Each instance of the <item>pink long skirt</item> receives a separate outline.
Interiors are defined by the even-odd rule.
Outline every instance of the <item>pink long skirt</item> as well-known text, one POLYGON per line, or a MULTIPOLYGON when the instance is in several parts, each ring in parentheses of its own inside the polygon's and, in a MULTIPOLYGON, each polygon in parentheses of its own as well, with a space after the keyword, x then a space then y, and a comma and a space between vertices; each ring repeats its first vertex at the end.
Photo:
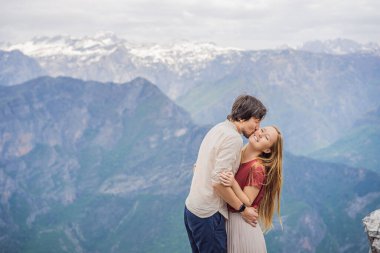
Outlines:
POLYGON ((227 238, 227 253, 267 253, 266 245, 262 230, 258 224, 254 227, 245 222, 240 213, 235 213, 229 212, 229 218, 226 222, 227 238))

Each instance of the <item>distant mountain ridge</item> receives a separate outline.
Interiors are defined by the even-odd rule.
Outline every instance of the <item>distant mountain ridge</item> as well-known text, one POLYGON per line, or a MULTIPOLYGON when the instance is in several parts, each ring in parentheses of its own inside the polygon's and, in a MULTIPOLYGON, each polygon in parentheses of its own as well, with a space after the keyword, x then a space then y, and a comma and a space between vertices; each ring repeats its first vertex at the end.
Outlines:
POLYGON ((343 137, 336 141, 336 142, 325 148, 314 152, 308 155, 316 159, 346 164, 352 166, 370 169, 380 174, 380 158, 379 154, 380 146, 380 107, 375 110, 368 113, 355 122, 352 129, 344 133, 343 137))
POLYGON ((17 50, 7 51, 0 51, 0 86, 8 86, 21 83, 40 76, 46 75, 46 72, 43 70, 35 59, 24 55, 21 51, 17 50))
POLYGON ((318 40, 305 42, 302 46, 295 48, 301 50, 308 51, 316 53, 336 54, 339 55, 359 53, 364 53, 380 55, 380 47, 378 44, 374 43, 361 44, 349 39, 337 39, 333 40, 321 41, 318 40))
MULTIPOLYGON (((91 37, 89 36, 78 38, 70 36, 38 37, 24 43, 12 44, 5 44, 0 48, 7 51, 16 49, 31 57, 35 58, 50 76, 69 76, 87 80, 95 80, 105 82, 113 81, 121 83, 129 81, 137 77, 141 76, 155 83, 173 100, 182 95, 199 82, 203 82, 210 77, 214 80, 218 76, 213 76, 214 70, 209 67, 218 68, 220 72, 227 68, 234 67, 243 54, 256 51, 233 48, 224 48, 211 43, 183 41, 165 45, 131 43, 111 32, 103 32, 91 37), (219 66, 214 66, 217 61, 219 66)), ((286 50, 299 50, 320 53, 344 54, 349 53, 366 53, 379 54, 379 46, 374 43, 363 45, 350 40, 337 39, 324 42, 318 41, 305 42, 303 46, 294 49, 290 48, 286 50)), ((268 50, 260 50, 264 52, 268 50)))
POLYGON ((106 82, 111 81, 121 83, 129 81, 137 77, 141 76, 159 84, 162 90, 171 97, 177 96, 176 92, 183 88, 165 86, 164 81, 164 76, 168 82, 181 82, 177 79, 196 78, 192 73, 202 70, 211 61, 220 56, 230 58, 242 50, 231 48, 225 48, 219 47, 212 43, 196 43, 184 41, 169 45, 145 44, 135 44, 119 38, 114 33, 100 33, 92 37, 77 38, 68 36, 44 37, 39 37, 27 42, 13 45, 6 47, 5 50, 13 50, 17 49, 34 58, 46 69, 50 76, 68 76, 75 77, 86 80, 94 80, 106 82))
MULTIPOLYGON (((33 41, 7 47, 10 49, 20 48, 35 58, 49 76, 69 76, 80 79, 122 83, 132 80, 137 77, 143 77, 156 85, 169 97, 188 111, 196 124, 213 124, 224 119, 234 98, 241 93, 248 93, 258 97, 266 104, 270 112, 265 122, 279 125, 287 137, 286 148, 297 154, 306 154, 330 145, 342 136, 342 128, 351 128, 353 123, 363 113, 370 111, 379 106, 380 86, 380 58, 379 54, 359 51, 348 54, 338 54, 316 53, 295 49, 253 51, 219 47, 211 43, 203 43, 181 42, 166 46, 133 44, 112 34, 105 33, 92 37, 76 38, 65 36, 35 38, 33 41)), ((345 40, 338 40, 331 44, 342 48, 356 48, 345 40)))
MULTIPOLYGON (((109 54, 119 47, 123 47, 133 55, 137 57, 150 57, 156 61, 166 62, 168 64, 174 64, 172 60, 182 58, 186 60, 190 58, 196 61, 209 60, 215 56, 233 51, 267 51, 265 50, 249 50, 233 47, 221 47, 211 42, 200 42, 183 40, 166 44, 144 43, 129 42, 128 40, 118 37, 115 33, 109 32, 101 32, 91 36, 79 37, 60 35, 52 37, 36 37, 24 43, 0 43, 0 47, 4 50, 12 50, 17 49, 28 55, 39 58, 61 54, 87 56, 97 54, 109 54)), ((318 53, 325 53, 343 55, 341 54, 364 53, 378 53, 380 49, 379 45, 373 42, 362 44, 350 39, 337 38, 336 39, 321 41, 322 40, 306 41, 301 46, 293 47, 287 46, 282 48, 266 49, 269 50, 279 50, 288 49, 308 51, 318 53)))

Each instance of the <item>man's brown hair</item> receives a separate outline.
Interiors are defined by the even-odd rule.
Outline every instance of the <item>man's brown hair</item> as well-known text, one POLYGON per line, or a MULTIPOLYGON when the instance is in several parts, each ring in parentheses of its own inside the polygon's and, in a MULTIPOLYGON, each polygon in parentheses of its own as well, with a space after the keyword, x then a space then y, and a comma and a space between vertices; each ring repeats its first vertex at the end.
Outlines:
POLYGON ((227 117, 227 119, 234 121, 239 121, 241 120, 246 121, 253 117, 257 119, 262 120, 266 114, 267 110, 265 106, 263 105, 261 101, 254 97, 249 95, 239 95, 235 100, 232 107, 231 112, 227 117))

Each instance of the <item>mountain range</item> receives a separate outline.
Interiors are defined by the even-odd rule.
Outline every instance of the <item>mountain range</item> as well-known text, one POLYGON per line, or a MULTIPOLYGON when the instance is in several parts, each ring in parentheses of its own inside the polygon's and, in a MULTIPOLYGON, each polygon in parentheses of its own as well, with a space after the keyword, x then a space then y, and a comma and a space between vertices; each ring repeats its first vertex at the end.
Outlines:
POLYGON ((292 153, 305 154, 327 146, 338 140, 343 134, 342 129, 350 129, 355 121, 359 119, 363 114, 377 108, 380 104, 380 56, 357 54, 339 56, 335 55, 318 54, 300 51, 274 51, 246 53, 234 67, 224 72, 223 76, 217 81, 208 80, 192 89, 184 95, 177 99, 177 103, 185 108, 190 112, 197 123, 220 121, 229 111, 229 107, 236 96, 244 92, 255 95, 262 100, 269 110, 268 116, 262 124, 274 124, 279 126, 287 138, 286 146, 292 153))
MULTIPOLYGON (((297 49, 252 51, 233 48, 221 48, 212 43, 179 42, 169 45, 145 44, 131 43, 111 33, 102 33, 92 37, 77 38, 68 36, 42 37, 23 43, 3 46, 3 50, 18 50, 37 61, 47 76, 69 76, 86 80, 123 83, 138 77, 146 78, 156 85, 170 98, 189 112, 194 122, 199 125, 213 124, 224 119, 234 98, 240 93, 248 93, 256 96, 263 101, 270 111, 264 124, 275 124, 281 127, 287 139, 286 148, 296 154, 308 154, 329 146, 343 137, 342 129, 351 129, 354 122, 364 114, 373 110, 380 106, 380 60, 378 45, 370 44, 362 45, 353 41, 341 39, 323 42, 310 42, 297 49)), ((26 76, 22 80, 26 80, 30 77, 26 76)), ((4 85, 13 84, 9 82, 4 85)))
POLYGON ((380 46, 375 43, 371 43, 361 44, 349 39, 343 39, 339 38, 334 40, 320 41, 318 40, 306 42, 301 46, 296 49, 317 53, 335 54, 339 55, 358 53, 367 53, 380 55, 380 46))
MULTIPOLYGON (((190 185, 193 164, 201 141, 210 126, 197 126, 191 119, 190 114, 176 104, 153 84, 142 78, 121 84, 86 81, 65 77, 41 77, 18 85, 0 87, 0 193, 0 249, 5 252, 63 252, 186 252, 190 250, 182 220, 184 201, 190 185)), ((266 237, 269 252, 368 252, 367 239, 360 220, 371 211, 380 207, 380 174, 366 169, 315 160, 286 153, 284 164, 284 184, 282 204, 283 230, 277 225, 266 237)))
MULTIPOLYGON (((152 245, 146 245, 146 252, 149 247, 157 248, 164 239, 153 229, 149 229, 153 223, 158 228, 162 222, 172 227, 175 222, 173 214, 158 213, 166 205, 170 211, 169 203, 185 192, 187 187, 180 179, 190 174, 195 150, 205 131, 190 122, 189 115, 163 95, 156 86, 140 78, 124 85, 83 81, 69 78, 57 78, 44 77, 16 86, 0 88, 0 130, 1 142, 0 187, 1 197, 0 228, 1 233, 0 246, 2 252, 51 252, 52 247, 57 252, 127 252, 139 252, 146 239, 155 240, 152 245), (132 233, 140 227, 149 230, 149 234, 132 233)), ((178 231, 174 230, 167 235, 174 239, 178 231)))

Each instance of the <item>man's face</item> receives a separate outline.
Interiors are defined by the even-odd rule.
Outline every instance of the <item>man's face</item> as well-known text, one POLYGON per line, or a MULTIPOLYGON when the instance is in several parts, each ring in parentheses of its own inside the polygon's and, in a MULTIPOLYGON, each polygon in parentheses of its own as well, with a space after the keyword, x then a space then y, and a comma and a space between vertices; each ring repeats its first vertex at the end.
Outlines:
POLYGON ((249 119, 249 120, 241 122, 241 124, 240 129, 242 134, 247 138, 248 138, 256 131, 260 128, 260 120, 253 117, 249 119))

